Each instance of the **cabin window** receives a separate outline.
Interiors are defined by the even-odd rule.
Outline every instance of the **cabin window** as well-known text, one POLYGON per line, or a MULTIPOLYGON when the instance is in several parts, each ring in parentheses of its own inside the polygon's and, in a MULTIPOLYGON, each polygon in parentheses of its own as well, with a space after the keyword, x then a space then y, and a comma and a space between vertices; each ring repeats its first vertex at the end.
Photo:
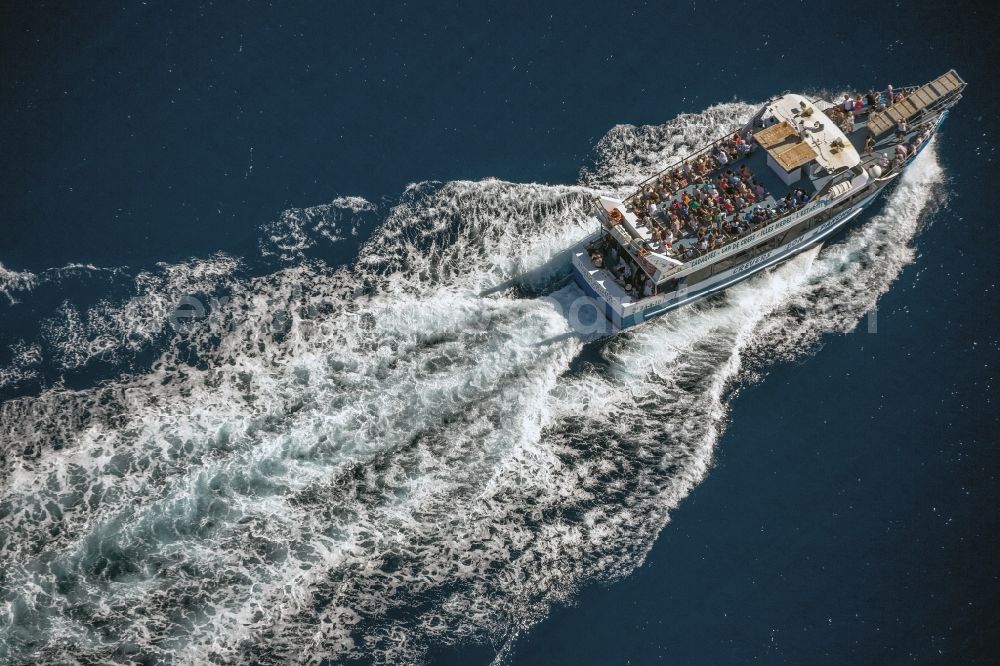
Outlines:
POLYGON ((693 285, 708 277, 712 274, 713 268, 711 265, 694 272, 688 276, 687 284, 693 285))
POLYGON ((717 274, 727 270, 749 258, 757 252, 757 248, 752 248, 738 253, 729 257, 725 258, 714 264, 714 270, 713 274, 717 274))
POLYGON ((767 241, 763 249, 772 250, 784 244, 785 239, 789 232, 784 233, 786 234, 779 234, 774 236, 767 241))
POLYGON ((802 235, 815 225, 808 223, 803 223, 795 227, 787 232, 782 239, 782 244, 786 244, 794 240, 802 235))

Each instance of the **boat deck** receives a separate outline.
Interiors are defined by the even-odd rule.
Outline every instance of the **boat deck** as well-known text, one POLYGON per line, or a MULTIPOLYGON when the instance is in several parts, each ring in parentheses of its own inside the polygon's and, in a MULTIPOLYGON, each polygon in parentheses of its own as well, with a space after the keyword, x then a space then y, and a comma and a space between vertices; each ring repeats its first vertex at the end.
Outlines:
POLYGON ((901 100, 892 104, 883 111, 874 113, 866 120, 867 130, 877 137, 887 132, 903 121, 912 121, 947 104, 955 96, 960 95, 966 84, 953 69, 935 80, 909 91, 901 100))
MULTIPOLYGON (((685 251, 696 246, 699 241, 698 232, 686 224, 679 230, 674 230, 675 239, 672 250, 668 251, 662 244, 654 240, 654 227, 667 232, 668 223, 664 210, 676 201, 681 201, 684 195, 694 196, 699 188, 707 183, 715 184, 719 176, 729 171, 739 174, 741 166, 746 166, 752 177, 764 187, 765 196, 732 213, 724 214, 724 221, 735 226, 738 218, 745 220, 746 215, 758 207, 777 209, 779 200, 797 189, 810 197, 817 191, 814 182, 806 176, 791 185, 785 185, 767 163, 767 152, 754 143, 750 153, 724 165, 717 165, 703 175, 695 182, 673 192, 658 204, 659 212, 654 216, 649 216, 645 209, 646 205, 642 198, 645 190, 639 190, 625 199, 629 210, 640 217, 635 228, 655 252, 660 252, 679 260, 685 260, 685 251)), ((720 226, 713 226, 719 248, 750 232, 751 228, 747 224, 742 233, 725 234, 720 226)))
POLYGON ((921 123, 908 124, 908 129, 904 133, 894 132, 884 133, 877 137, 871 151, 865 151, 865 145, 869 138, 873 136, 871 129, 871 116, 879 114, 865 112, 854 116, 849 125, 844 125, 845 133, 858 151, 862 158, 862 164, 866 166, 874 161, 878 161, 879 156, 885 156, 891 159, 896 155, 896 147, 900 145, 917 146, 922 142, 920 138, 934 124, 933 120, 921 123))
POLYGON ((573 258, 579 265, 580 269, 590 276, 598 287, 604 291, 602 295, 610 301, 626 306, 638 300, 638 295, 635 296, 624 288, 617 277, 609 268, 595 266, 589 253, 585 251, 576 251, 573 258))

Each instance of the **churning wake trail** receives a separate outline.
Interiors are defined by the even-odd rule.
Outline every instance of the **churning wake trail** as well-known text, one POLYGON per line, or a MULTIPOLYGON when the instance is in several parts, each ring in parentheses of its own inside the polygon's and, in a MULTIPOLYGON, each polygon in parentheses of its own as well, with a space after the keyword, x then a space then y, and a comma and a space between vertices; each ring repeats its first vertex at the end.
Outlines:
MULTIPOLYGON (((823 333, 850 330, 914 257, 913 238, 944 183, 933 144, 917 159, 880 213, 830 248, 805 254, 707 301, 606 340, 588 342, 575 335, 557 304, 577 296, 563 254, 593 228, 586 215, 590 188, 615 192, 745 120, 754 107, 732 102, 652 128, 617 127, 601 141, 583 187, 524 185, 493 181, 414 184, 406 191, 348 269, 294 260, 309 246, 309 228, 330 232, 319 211, 297 213, 269 231, 266 246, 288 253, 289 266, 267 276, 231 280, 225 301, 175 334, 149 369, 76 392, 57 386, 0 405, 0 660, 11 662, 105 661, 285 663, 358 658, 380 663, 420 663, 431 647, 485 640, 501 643, 543 619, 553 604, 569 602, 583 583, 626 576, 642 562, 673 509, 706 474, 727 415, 727 389, 766 348, 790 359, 814 348, 823 333), (585 345, 593 362, 578 362, 585 345)), ((183 297, 190 263, 171 281, 153 284, 125 321, 140 331, 152 328, 165 303, 183 297)), ((225 265, 205 280, 232 273, 225 265)))

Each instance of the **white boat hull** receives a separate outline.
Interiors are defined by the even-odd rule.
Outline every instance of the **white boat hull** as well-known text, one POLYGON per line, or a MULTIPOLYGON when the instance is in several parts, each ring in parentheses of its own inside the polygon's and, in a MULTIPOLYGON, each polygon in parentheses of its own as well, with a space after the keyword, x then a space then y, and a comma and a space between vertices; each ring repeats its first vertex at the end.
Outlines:
MULTIPOLYGON (((586 247, 600 232, 582 241, 572 253, 573 272, 576 281, 585 293, 600 304, 605 315, 617 329, 629 328, 728 288, 750 277, 758 272, 787 260, 799 253, 824 241, 846 225, 871 204, 881 191, 881 188, 864 199, 837 213, 833 217, 784 245, 765 252, 743 263, 714 275, 686 288, 637 300, 612 294, 608 284, 610 279, 604 271, 592 265, 586 247)), ((820 214, 823 209, 817 208, 815 214, 820 214)))

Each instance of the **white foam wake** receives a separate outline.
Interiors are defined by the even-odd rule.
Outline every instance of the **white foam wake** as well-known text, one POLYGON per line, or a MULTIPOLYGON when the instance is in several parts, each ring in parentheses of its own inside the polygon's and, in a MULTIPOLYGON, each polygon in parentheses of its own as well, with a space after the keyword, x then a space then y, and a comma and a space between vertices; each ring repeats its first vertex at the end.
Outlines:
MULTIPOLYGON (((240 260, 221 254, 212 257, 173 264, 158 264, 155 268, 131 274, 125 267, 110 269, 86 265, 69 265, 44 271, 20 282, 19 291, 22 296, 42 286, 49 288, 69 287, 71 291, 85 283, 99 281, 105 290, 121 292, 116 296, 104 296, 84 306, 78 306, 67 298, 50 314, 41 317, 36 339, 16 339, 9 346, 10 363, 0 367, 0 390, 37 377, 45 364, 58 371, 80 369, 95 361, 126 366, 138 354, 149 351, 172 337, 177 327, 178 305, 196 296, 205 303, 233 278, 240 266, 240 260)), ((19 310, 12 307, 10 316, 15 317, 25 309, 22 305, 19 310)))
POLYGON ((29 291, 34 287, 37 282, 37 276, 31 272, 25 271, 16 271, 5 268, 0 262, 0 292, 8 301, 11 306, 19 302, 15 295, 19 292, 29 291))
POLYGON ((349 236, 357 236, 359 223, 378 212, 375 205, 361 197, 337 197, 332 203, 306 208, 295 208, 284 211, 278 219, 262 227, 263 234, 258 245, 263 257, 276 257, 286 262, 300 262, 307 258, 307 253, 322 242, 327 245, 335 244, 349 236))
MULTIPOLYGON (((675 506, 705 476, 726 417, 726 388, 763 348, 794 356, 813 348, 822 333, 849 329, 913 258, 912 241, 922 214, 939 193, 942 175, 931 145, 890 196, 887 209, 833 248, 803 255, 718 297, 612 339, 585 345, 556 306, 576 294, 561 254, 587 232, 585 188, 523 185, 492 181, 412 185, 348 270, 301 263, 267 276, 227 283, 227 301, 182 329, 151 370, 82 392, 58 388, 0 405, 0 594, 0 657, 9 661, 125 661, 133 656, 187 663, 218 661, 273 663, 364 658, 381 663, 419 662, 430 646, 486 639, 502 640, 530 627, 587 581, 625 576, 641 562, 675 506), (554 292, 550 300, 523 295, 554 292)), ((612 191, 695 144, 729 131, 747 105, 723 105, 658 128, 616 128, 600 143, 601 160, 586 176, 589 186, 612 191), (650 156, 635 162, 614 161, 642 143, 650 156)), ((89 326, 105 320, 118 337, 155 326, 179 286, 168 281, 127 314, 93 313, 89 326)), ((213 290, 222 271, 197 289, 213 290)), ((82 339, 66 334, 66 353, 82 339)))

